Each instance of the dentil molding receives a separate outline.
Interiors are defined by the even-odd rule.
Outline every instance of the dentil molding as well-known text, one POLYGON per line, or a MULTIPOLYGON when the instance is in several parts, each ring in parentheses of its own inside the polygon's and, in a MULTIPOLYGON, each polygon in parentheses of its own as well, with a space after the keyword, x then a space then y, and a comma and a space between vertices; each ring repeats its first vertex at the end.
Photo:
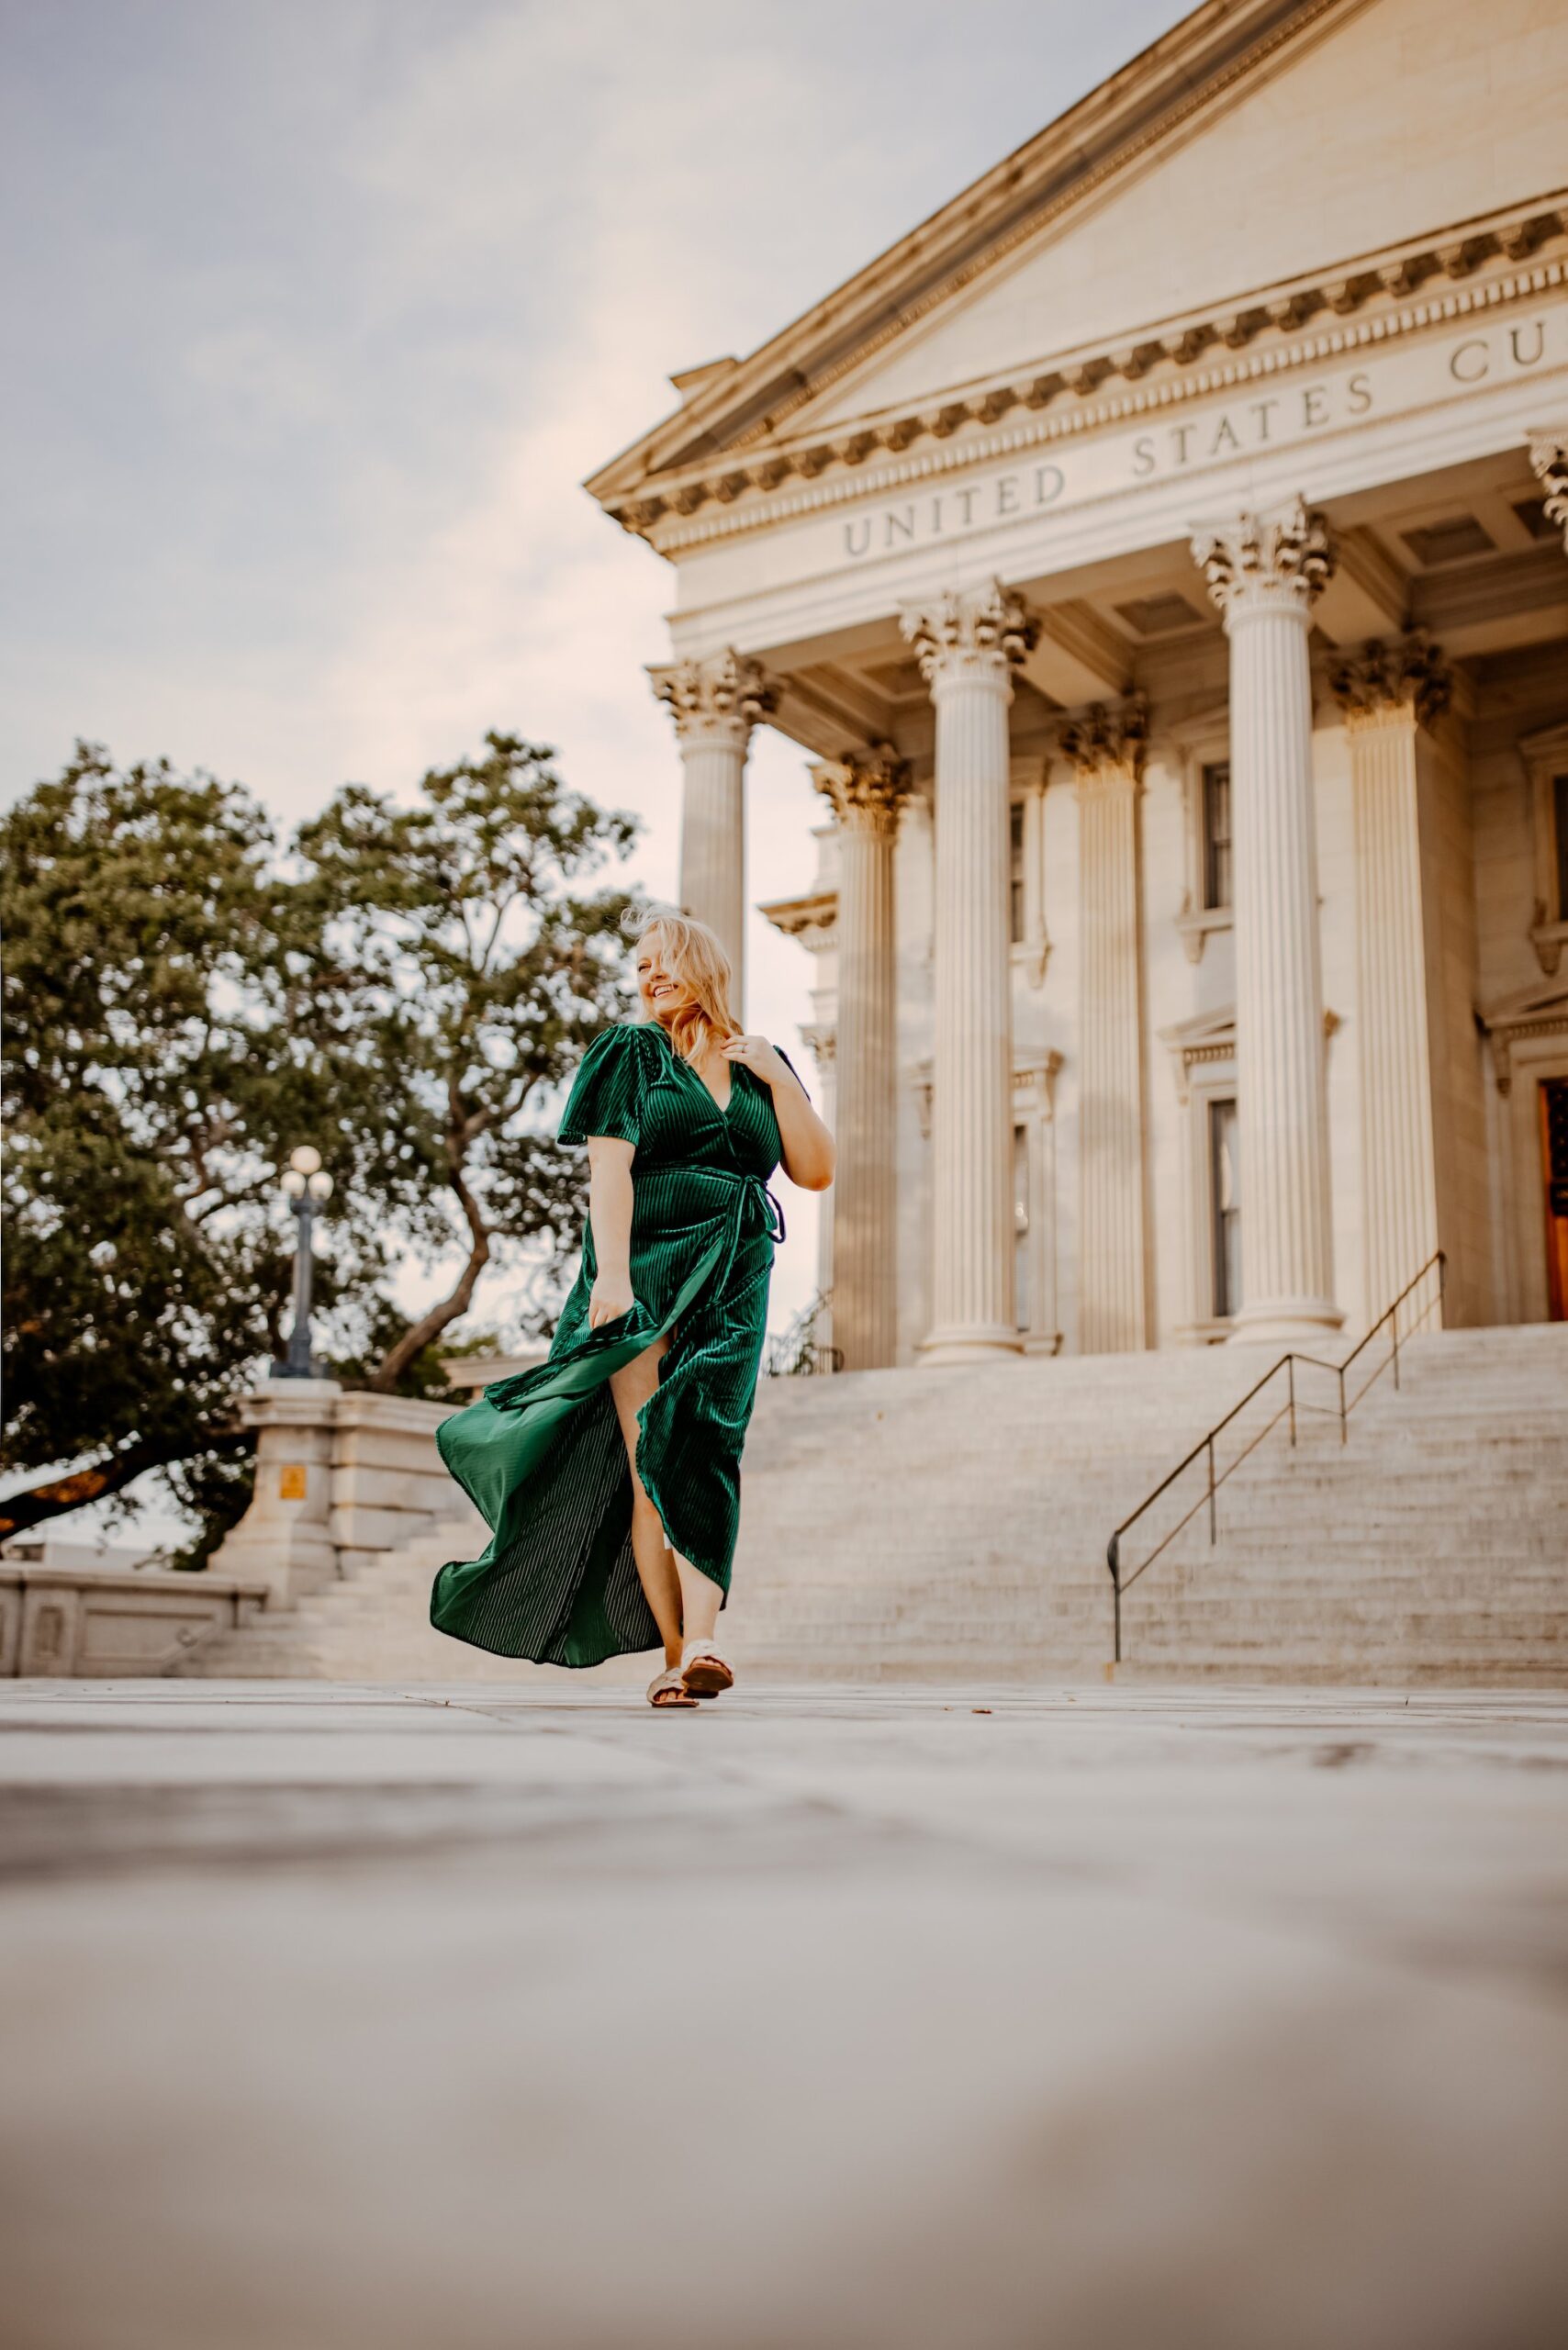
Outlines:
POLYGON ((829 435, 746 454, 740 443, 694 475, 667 478, 606 505, 613 519, 667 554, 1121 422, 1162 412, 1290 371, 1393 343, 1408 335, 1537 298, 1568 285, 1568 258, 1530 258, 1568 231, 1568 207, 1556 198, 1455 228, 1420 244, 1368 254, 1323 273, 1316 281, 1261 289, 1209 314, 1157 325, 1112 347, 1069 353, 1001 382, 935 397, 906 410, 835 427, 829 435), (1521 264, 1494 275, 1473 274, 1491 255, 1521 264), (902 453, 923 439, 936 444, 910 457, 902 453), (802 486, 778 494, 791 476, 802 486), (881 452, 898 462, 869 464, 881 452), (1324 321, 1302 334, 1307 319, 1324 321))

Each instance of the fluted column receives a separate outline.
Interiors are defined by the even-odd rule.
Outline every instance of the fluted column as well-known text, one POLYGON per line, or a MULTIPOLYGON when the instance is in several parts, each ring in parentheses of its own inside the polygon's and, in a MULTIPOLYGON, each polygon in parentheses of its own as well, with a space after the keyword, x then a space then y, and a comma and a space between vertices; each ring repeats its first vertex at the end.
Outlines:
POLYGON ((812 767, 813 781, 835 810, 838 835, 836 1091, 833 1330, 849 1371, 890 1364, 896 1352, 895 1085, 896 1013, 894 949, 893 852, 900 813, 908 790, 908 767, 889 744, 812 767))
POLYGON ((673 712, 684 771, 679 884, 681 908, 715 930, 732 959, 737 1011, 744 1000, 745 869, 744 769, 752 727, 772 709, 777 696, 758 663, 727 648, 706 660, 653 666, 648 671, 655 694, 673 712))
POLYGON ((1418 638, 1389 648, 1375 642, 1333 664, 1328 683, 1344 713, 1350 757, 1355 841, 1365 1304, 1370 1316, 1390 1303, 1440 1245, 1440 1223, 1434 1021, 1440 1009, 1428 997, 1428 934, 1432 920, 1423 883, 1421 736, 1449 705, 1452 682, 1439 655, 1418 638))
POLYGON ((1535 429, 1529 434, 1529 451, 1531 465, 1544 491, 1544 509, 1548 519, 1563 532, 1564 549, 1568 549, 1568 420, 1535 429))
POLYGON ((1063 729, 1059 745, 1075 770, 1079 816, 1080 946, 1080 1109, 1079 1345, 1082 1353, 1133 1351, 1147 1346, 1141 943, 1138 807, 1148 729, 1145 706, 1135 699, 1112 711, 1099 705, 1063 729))
POLYGON ((1332 568, 1326 525, 1298 499, 1282 510, 1252 516, 1195 537, 1193 551, 1222 614, 1230 646, 1230 709, 1242 1276, 1242 1303, 1232 1334, 1238 1338, 1306 1342, 1343 1319, 1334 1301, 1307 636, 1312 604, 1332 568))
POLYGON ((1009 710, 1014 666, 1029 649, 1036 627, 1020 600, 993 580, 980 588, 945 594, 904 614, 902 627, 916 652, 935 708, 935 1039, 933 1119, 933 1325, 921 1356, 927 1364, 982 1359, 1019 1348, 1014 1290, 1011 974, 1009 939, 1009 710))

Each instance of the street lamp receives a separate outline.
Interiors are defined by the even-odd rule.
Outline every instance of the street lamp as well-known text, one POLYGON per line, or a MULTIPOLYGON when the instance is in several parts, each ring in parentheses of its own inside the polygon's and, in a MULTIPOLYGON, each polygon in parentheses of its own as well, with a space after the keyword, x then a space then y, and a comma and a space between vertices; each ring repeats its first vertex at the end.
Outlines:
POLYGON ((310 1145, 295 1149, 280 1181, 297 1217, 297 1242, 294 1270, 293 1323, 285 1360, 271 1364, 272 1377, 308 1378, 314 1376, 309 1328, 313 1265, 312 1236, 315 1213, 331 1196, 332 1177, 321 1169, 320 1154, 310 1145))

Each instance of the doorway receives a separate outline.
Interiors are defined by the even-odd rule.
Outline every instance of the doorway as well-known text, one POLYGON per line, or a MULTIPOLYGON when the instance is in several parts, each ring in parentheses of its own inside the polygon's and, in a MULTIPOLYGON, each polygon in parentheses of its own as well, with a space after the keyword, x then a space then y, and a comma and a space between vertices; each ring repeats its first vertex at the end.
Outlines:
POLYGON ((1539 1082, 1543 1186, 1546 1203, 1549 1312, 1552 1320, 1568 1320, 1568 1077, 1552 1077, 1539 1082))

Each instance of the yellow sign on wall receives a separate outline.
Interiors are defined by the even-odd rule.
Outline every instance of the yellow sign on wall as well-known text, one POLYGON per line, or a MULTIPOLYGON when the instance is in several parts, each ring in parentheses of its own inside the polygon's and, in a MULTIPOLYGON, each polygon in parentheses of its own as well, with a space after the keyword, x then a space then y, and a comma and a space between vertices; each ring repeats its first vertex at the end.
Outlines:
POLYGON ((308 1483, 307 1464, 302 1463, 283 1463, 280 1468, 279 1497, 287 1500, 302 1500, 307 1497, 308 1483))

